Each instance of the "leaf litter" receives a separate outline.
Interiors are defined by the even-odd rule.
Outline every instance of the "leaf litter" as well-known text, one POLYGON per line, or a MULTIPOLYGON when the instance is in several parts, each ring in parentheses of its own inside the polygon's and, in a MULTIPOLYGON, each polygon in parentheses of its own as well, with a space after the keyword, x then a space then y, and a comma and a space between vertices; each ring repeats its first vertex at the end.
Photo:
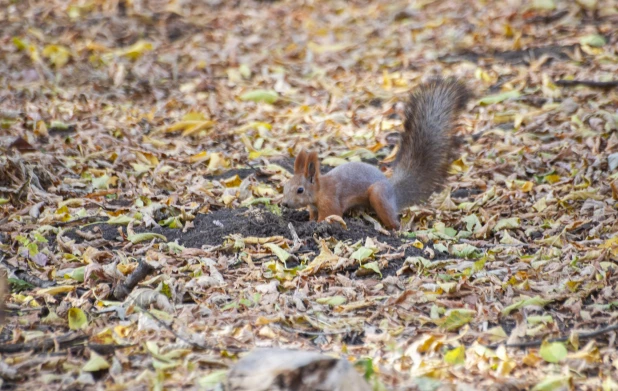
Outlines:
POLYGON ((2 386, 10 388, 216 388, 226 383, 227 369, 256 346, 322 352, 352 363, 374 389, 433 389, 466 385, 472 389, 618 389, 616 370, 617 275, 618 127, 616 4, 610 0, 482 2, 329 1, 121 2, 12 2, 1 10, 0 117, 0 286, 6 293, 0 341, 2 386), (416 84, 435 75, 458 76, 478 95, 462 116, 462 154, 453 164, 449 189, 402 214, 402 233, 384 231, 372 216, 358 213, 325 223, 308 222, 308 212, 282 210, 278 203, 294 154, 301 146, 317 148, 326 168, 361 159, 387 169, 394 156, 393 133, 401 128, 401 103, 416 84))

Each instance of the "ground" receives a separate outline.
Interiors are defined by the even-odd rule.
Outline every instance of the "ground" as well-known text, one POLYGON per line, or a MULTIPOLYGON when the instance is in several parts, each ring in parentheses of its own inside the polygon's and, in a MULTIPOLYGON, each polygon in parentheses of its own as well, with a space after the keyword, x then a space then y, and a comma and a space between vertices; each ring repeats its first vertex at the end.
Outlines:
POLYGON ((413 1, 189 1, 51 1, 6 2, 0 10, 0 262, 7 276, 0 285, 7 293, 0 339, 2 389, 214 389, 237 359, 255 347, 273 346, 320 351, 352 361, 374 389, 458 389, 618 390, 616 341, 618 264, 618 78, 618 7, 613 0, 413 1), (401 232, 383 230, 371 212, 354 211, 341 222, 309 223, 307 213, 278 206, 295 154, 304 146, 318 151, 324 170, 348 161, 367 161, 389 172, 402 122, 403 104, 416 85, 437 76, 460 78, 475 95, 460 117, 457 130, 463 144, 443 191, 403 212, 401 232))

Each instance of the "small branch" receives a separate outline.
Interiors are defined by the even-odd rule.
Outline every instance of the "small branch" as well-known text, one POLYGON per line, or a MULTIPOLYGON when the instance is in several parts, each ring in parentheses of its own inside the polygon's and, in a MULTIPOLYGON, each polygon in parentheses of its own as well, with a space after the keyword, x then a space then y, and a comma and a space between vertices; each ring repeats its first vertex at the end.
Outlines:
POLYGON ((35 276, 30 275, 29 273, 13 266, 4 261, 4 256, 0 260, 0 264, 6 268, 18 278, 36 287, 42 288, 46 288, 51 287, 56 285, 56 281, 43 280, 35 276))
MULTIPOLYGON (((508 344, 496 343, 491 345, 487 345, 488 348, 495 349, 501 345, 503 345, 506 347, 519 348, 523 348, 536 347, 541 346, 544 340, 539 338, 538 340, 534 340, 525 342, 508 344)), ((588 339, 592 338, 614 331, 618 331, 618 324, 617 324, 586 333, 577 333, 579 339, 588 339)), ((568 337, 561 337, 548 339, 547 342, 562 342, 566 341, 570 338, 568 337)))
POLYGON ((146 278, 155 268, 147 262, 141 259, 140 258, 137 268, 122 282, 116 285, 113 293, 115 298, 118 300, 124 300, 130 294, 137 284, 146 278))
POLYGON ((66 349, 81 344, 88 339, 88 335, 70 333, 54 338, 48 338, 40 341, 28 343, 4 344, 0 344, 0 353, 15 353, 32 350, 36 352, 54 349, 56 346, 60 349, 66 349))
POLYGON ((299 335, 318 336, 335 335, 339 335, 354 332, 354 330, 347 329, 343 330, 327 331, 318 331, 300 330, 289 327, 285 325, 279 324, 279 327, 283 330, 287 332, 292 333, 299 335))
POLYGON ((618 80, 614 80, 605 82, 600 82, 588 80, 558 80, 554 83, 559 86, 566 86, 564 87, 582 85, 594 88, 598 88, 607 89, 618 87, 618 80))
POLYGON ((115 344, 98 344, 88 343, 86 346, 90 349, 101 355, 113 354, 117 350, 123 349, 131 347, 138 346, 138 344, 121 345, 115 344))

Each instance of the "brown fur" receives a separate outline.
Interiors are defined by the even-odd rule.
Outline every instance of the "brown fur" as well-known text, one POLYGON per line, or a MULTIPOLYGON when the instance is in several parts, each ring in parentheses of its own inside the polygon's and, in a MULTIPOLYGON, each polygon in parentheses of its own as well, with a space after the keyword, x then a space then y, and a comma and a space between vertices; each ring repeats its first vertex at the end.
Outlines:
POLYGON ((457 142, 453 132, 457 115, 466 105, 469 95, 464 86, 455 80, 437 80, 420 86, 411 96, 406 108, 400 151, 396 158, 393 176, 387 179, 382 172, 375 167, 364 163, 348 163, 335 168, 325 175, 321 175, 318 157, 316 152, 301 151, 295 162, 293 178, 285 185, 283 201, 284 206, 295 208, 309 206, 310 219, 321 221, 331 215, 341 216, 349 209, 355 207, 370 207, 375 210, 379 218, 386 227, 393 229, 399 228, 398 211, 426 198, 441 187, 446 180, 448 167, 457 149, 457 142))

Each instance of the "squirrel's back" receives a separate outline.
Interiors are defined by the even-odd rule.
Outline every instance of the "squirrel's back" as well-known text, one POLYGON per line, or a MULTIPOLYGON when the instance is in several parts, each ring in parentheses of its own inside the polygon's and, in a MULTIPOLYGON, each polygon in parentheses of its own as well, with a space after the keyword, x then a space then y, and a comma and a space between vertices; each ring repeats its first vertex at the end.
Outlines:
POLYGON ((460 111, 465 108, 470 96, 468 91, 463 84, 453 79, 443 80, 439 79, 421 85, 412 93, 405 109, 404 131, 401 136, 400 149, 395 161, 394 173, 390 179, 395 189, 397 204, 397 208, 401 209, 412 205, 427 198, 434 192, 440 189, 446 181, 448 169, 457 147, 457 141, 453 134, 457 117, 460 111))

